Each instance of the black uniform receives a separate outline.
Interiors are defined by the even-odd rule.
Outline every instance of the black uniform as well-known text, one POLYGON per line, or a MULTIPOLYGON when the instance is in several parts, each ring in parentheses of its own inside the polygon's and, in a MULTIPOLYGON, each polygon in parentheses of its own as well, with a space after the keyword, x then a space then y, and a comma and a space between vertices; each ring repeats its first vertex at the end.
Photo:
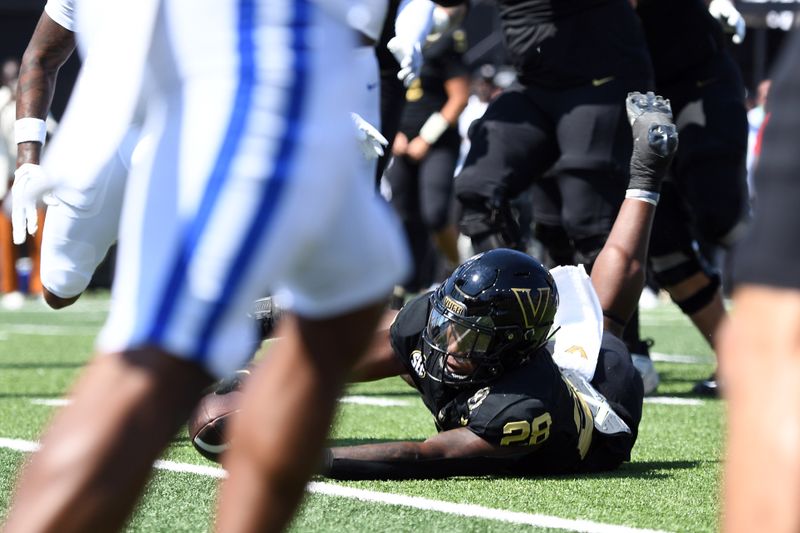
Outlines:
POLYGON ((800 152, 797 141, 797 133, 800 129, 800 106, 797 99, 800 94, 800 34, 796 29, 778 63, 773 78, 767 108, 769 118, 764 130, 761 153, 757 164, 754 181, 755 191, 754 221, 750 232, 737 248, 734 273, 736 283, 756 284, 793 289, 800 289, 800 231, 800 152))
MULTIPOLYGON (((628 91, 652 89, 652 69, 638 18, 627 0, 527 0, 523 1, 499 0, 498 4, 505 41, 517 69, 519 82, 492 102, 483 118, 474 123, 470 132, 471 148, 461 173, 456 180, 456 194, 463 207, 461 231, 471 237, 478 251, 499 246, 519 247, 519 235, 507 202, 547 173, 561 193, 560 219, 579 254, 578 261, 590 266, 609 232, 624 195, 631 147, 630 128, 625 116, 624 103, 628 91)), ((540 221, 534 197, 534 218, 540 221)))
MULTIPOLYGON (((423 266, 430 247, 428 234, 440 231, 450 222, 451 205, 453 194, 453 176, 457 161, 461 139, 457 129, 454 125, 446 130, 430 148, 425 158, 418 162, 406 157, 395 157, 386 174, 392 192, 391 203, 406 227, 417 269, 413 278, 407 285, 407 290, 418 291, 420 287, 427 287, 434 281, 423 266)), ((465 33, 461 30, 445 34, 435 41, 429 42, 423 50, 424 63, 419 76, 406 92, 406 102, 399 129, 410 140, 418 136, 420 129, 431 114, 440 110, 448 99, 444 84, 451 79, 469 75, 461 57, 466 48, 465 33)))
POLYGON ((464 474, 477 472, 514 475, 552 474, 611 469, 628 460, 636 438, 643 400, 642 383, 623 344, 613 335, 605 334, 593 384, 596 389, 605 395, 614 409, 632 430, 632 434, 604 435, 594 429, 588 408, 561 374, 548 349, 543 349, 521 366, 507 372, 489 385, 460 388, 446 386, 426 373, 422 358, 422 332, 426 325, 429 313, 429 298, 427 293, 410 302, 401 310, 391 329, 391 341, 395 353, 407 368, 425 404, 434 416, 437 428, 442 431, 465 427, 494 445, 521 448, 521 453, 510 459, 480 461, 472 458, 465 466, 464 474))
MULTIPOLYGON (((637 9, 641 18, 654 66, 658 94, 670 99, 680 138, 680 143, 667 179, 662 188, 662 195, 653 225, 650 249, 652 269, 658 282, 667 286, 678 284, 704 267, 692 245, 694 240, 729 247, 737 237, 748 210, 748 200, 745 167, 748 129, 743 84, 739 70, 727 50, 721 26, 710 14, 703 0, 640 0, 637 9)), ((683 305, 690 314, 709 302, 701 297, 695 305, 683 305)))

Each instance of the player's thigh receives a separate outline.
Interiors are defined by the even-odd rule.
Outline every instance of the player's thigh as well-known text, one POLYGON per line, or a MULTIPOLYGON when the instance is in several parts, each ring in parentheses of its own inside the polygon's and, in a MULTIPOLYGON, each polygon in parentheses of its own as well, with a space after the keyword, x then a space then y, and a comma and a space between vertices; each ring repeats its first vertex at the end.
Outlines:
MULTIPOLYGON (((91 195, 84 208, 78 208, 61 200, 47 209, 41 247, 41 276, 44 287, 51 293, 62 298, 69 298, 80 294, 86 289, 96 269, 105 257, 118 235, 120 213, 127 175, 127 168, 119 157, 115 157, 104 169, 95 181, 91 195)), ((71 191, 77 195, 81 191, 71 191)))
MULTIPOLYGON (((111 313, 99 341, 102 349, 117 350, 150 344, 203 365, 212 374, 222 375, 240 366, 251 354, 256 334, 246 314, 252 300, 292 276, 323 242, 354 183, 371 187, 356 171, 357 148, 350 119, 342 108, 351 109, 352 80, 343 74, 352 61, 349 30, 311 4, 304 25, 288 25, 279 12, 259 9, 246 19, 218 17, 217 21, 172 19, 159 28, 169 29, 155 36, 154 91, 149 97, 146 128, 157 140, 157 150, 133 170, 123 212, 117 276, 111 313), (202 58, 204 50, 189 48, 191 34, 217 22, 213 42, 219 48, 211 58, 202 58), (175 66, 158 62, 172 57, 175 66)), ((358 253, 341 260, 349 265, 359 262, 358 253)))
MULTIPOLYGON (((593 170, 617 177, 627 175, 632 146, 630 126, 627 121, 625 109, 625 98, 629 91, 641 90, 645 83, 625 80, 613 80, 599 87, 585 86, 565 90, 557 96, 559 111, 556 128, 556 132, 560 154, 554 170, 593 170)), ((623 179, 621 186, 626 185, 623 179)))
POLYGON ((328 222, 328 228, 305 254, 300 257, 276 286, 276 298, 287 308, 306 319, 322 319, 340 316, 387 299, 394 284, 398 283, 409 273, 410 261, 403 230, 391 207, 369 187, 360 182, 351 181, 346 187, 347 202, 343 202, 328 222))
POLYGON ((395 156, 384 174, 391 191, 391 203, 398 215, 404 220, 418 216, 420 207, 419 202, 419 164, 404 156, 395 156))
POLYGON ((696 113, 703 113, 702 124, 696 123, 684 127, 680 133, 681 140, 679 152, 673 164, 673 174, 678 190, 692 213, 698 234, 710 242, 722 244, 732 244, 725 240, 747 213, 749 200, 746 182, 746 154, 747 124, 745 111, 741 102, 731 98, 708 98, 696 103, 703 109, 697 108, 696 113))
POLYGON ((462 170, 456 180, 456 194, 461 200, 473 198, 492 198, 498 191, 508 197, 514 196, 529 186, 534 177, 541 175, 550 167, 557 157, 557 150, 552 121, 523 90, 512 90, 503 93, 492 101, 483 117, 473 123, 469 131, 471 145, 462 170))

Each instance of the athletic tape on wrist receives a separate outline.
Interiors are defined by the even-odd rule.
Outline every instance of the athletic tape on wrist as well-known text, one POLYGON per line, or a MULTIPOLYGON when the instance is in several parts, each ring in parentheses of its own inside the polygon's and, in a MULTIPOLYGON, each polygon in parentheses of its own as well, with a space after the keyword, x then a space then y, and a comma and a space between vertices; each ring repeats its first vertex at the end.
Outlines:
POLYGON ((628 189, 626 192, 625 198, 629 198, 634 199, 648 203, 655 206, 657 205, 660 197, 660 193, 645 190, 641 189, 628 189))
POLYGON ((438 112, 435 112, 428 118, 421 128, 419 133, 419 137, 426 141, 430 145, 434 144, 450 126, 448 122, 442 114, 438 112))
POLYGON ((47 131, 46 122, 42 119, 31 117, 25 117, 15 121, 15 140, 16 144, 33 141, 38 142, 44 145, 47 131))

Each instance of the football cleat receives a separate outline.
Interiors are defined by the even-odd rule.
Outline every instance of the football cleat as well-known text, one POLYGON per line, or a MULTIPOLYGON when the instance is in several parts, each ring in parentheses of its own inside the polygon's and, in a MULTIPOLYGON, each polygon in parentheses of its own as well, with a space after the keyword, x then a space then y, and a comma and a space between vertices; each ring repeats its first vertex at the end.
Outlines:
POLYGON ((706 397, 713 398, 719 398, 721 394, 719 383, 715 372, 707 378, 699 381, 693 386, 692 391, 695 394, 706 397))
POLYGON ((649 355, 649 349, 653 344, 653 340, 648 338, 639 341, 638 345, 632 346, 631 351, 631 357, 634 366, 641 376, 643 383, 645 395, 650 395, 654 393, 660 383, 660 377, 649 355))

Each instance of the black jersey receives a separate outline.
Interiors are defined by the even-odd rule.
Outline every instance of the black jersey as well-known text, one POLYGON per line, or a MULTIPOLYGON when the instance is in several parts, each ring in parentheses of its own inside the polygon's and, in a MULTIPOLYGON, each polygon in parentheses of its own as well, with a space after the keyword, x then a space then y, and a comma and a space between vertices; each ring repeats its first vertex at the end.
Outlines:
POLYGON ((624 79, 651 80, 652 70, 640 24, 628 0, 496 0, 506 47, 523 83, 554 87, 577 86, 612 77, 624 79))
POLYGON ((401 122, 400 129, 409 139, 417 136, 421 127, 429 117, 433 113, 441 110, 448 98, 445 88, 445 82, 450 79, 469 74, 462 57, 467 45, 465 32, 460 30, 443 34, 438 40, 426 43, 423 52, 423 64, 420 74, 406 91, 406 101, 401 122))
POLYGON ((434 417, 437 428, 442 431, 464 427, 496 446, 519 448, 520 454, 512 460, 517 474, 558 472, 565 473, 579 470, 581 461, 587 454, 593 438, 593 423, 590 411, 571 386, 561 375, 548 350, 544 349, 520 367, 506 373, 490 385, 463 389, 446 386, 425 372, 421 334, 426 324, 429 311, 429 295, 425 294, 407 304, 398 315, 391 329, 391 340, 394 351, 406 367, 425 404, 434 417))
POLYGON ((705 70, 714 57, 724 49, 724 37, 721 26, 710 14, 704 0, 639 0, 637 10, 641 20, 654 68, 656 82, 658 86, 671 84, 688 77, 692 83, 703 78, 705 70))

